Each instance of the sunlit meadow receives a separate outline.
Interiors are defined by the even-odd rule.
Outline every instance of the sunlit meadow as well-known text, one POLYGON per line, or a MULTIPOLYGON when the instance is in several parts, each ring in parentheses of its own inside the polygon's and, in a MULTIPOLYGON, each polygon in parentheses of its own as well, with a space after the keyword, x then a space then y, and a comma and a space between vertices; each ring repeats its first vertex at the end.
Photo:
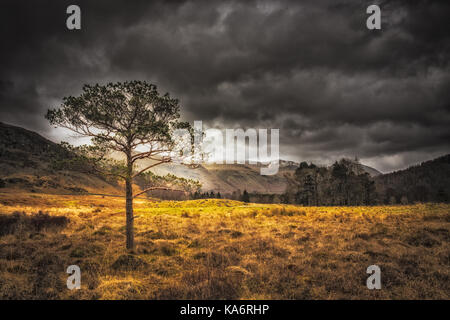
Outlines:
POLYGON ((186 201, 162 201, 142 199, 135 200, 136 251, 130 255, 125 249, 125 226, 124 199, 120 197, 51 195, 27 193, 0 193, 0 299, 343 299, 416 299, 421 298, 450 299, 450 205, 438 204, 419 204, 406 206, 342 207, 305 207, 286 205, 249 204, 236 201, 215 199, 186 201), (366 268, 373 263, 381 267, 382 290, 369 290, 366 285, 366 268), (68 290, 66 267, 77 264, 81 269, 81 290, 68 290))

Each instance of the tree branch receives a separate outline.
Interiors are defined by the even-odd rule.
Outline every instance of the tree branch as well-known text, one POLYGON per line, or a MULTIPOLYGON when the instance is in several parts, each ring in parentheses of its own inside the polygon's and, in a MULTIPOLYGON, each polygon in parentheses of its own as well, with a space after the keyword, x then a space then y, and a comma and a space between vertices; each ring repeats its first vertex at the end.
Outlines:
POLYGON ((153 150, 152 148, 152 150, 134 154, 133 156, 132 154, 132 161, 134 162, 141 159, 148 158, 152 159, 152 156, 158 155, 165 152, 169 152, 172 150, 168 149, 159 149, 153 150))
POLYGON ((148 166, 141 170, 136 173, 131 177, 132 179, 144 172, 148 170, 153 167, 154 167, 163 163, 167 163, 170 162, 170 159, 166 159, 168 160, 162 160, 158 162, 148 166))

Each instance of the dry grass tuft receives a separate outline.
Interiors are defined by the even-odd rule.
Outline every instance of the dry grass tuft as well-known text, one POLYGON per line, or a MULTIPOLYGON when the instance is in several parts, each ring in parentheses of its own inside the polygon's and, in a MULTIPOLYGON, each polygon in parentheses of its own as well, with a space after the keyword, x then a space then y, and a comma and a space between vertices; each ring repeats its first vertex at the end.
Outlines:
POLYGON ((138 269, 147 266, 147 264, 144 260, 137 256, 130 254, 124 254, 119 256, 115 262, 111 265, 112 269, 116 270, 127 271, 137 270, 138 269))

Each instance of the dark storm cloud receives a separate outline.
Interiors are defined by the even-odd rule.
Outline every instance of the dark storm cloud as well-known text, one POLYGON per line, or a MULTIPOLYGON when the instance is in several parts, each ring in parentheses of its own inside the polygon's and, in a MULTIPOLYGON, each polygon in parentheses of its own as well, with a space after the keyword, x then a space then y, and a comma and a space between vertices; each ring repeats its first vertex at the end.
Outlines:
POLYGON ((2 121, 18 124, 51 135, 51 129, 43 118, 46 109, 58 105, 63 96, 78 94, 83 83, 103 82, 142 79, 156 83, 160 88, 181 99, 185 119, 203 120, 208 126, 280 128, 281 152, 287 157, 327 162, 341 156, 358 156, 381 170, 392 170, 450 151, 450 89, 449 62, 450 42, 447 22, 450 15, 450 5, 443 1, 331 1, 125 1, 2 1, 1 20, 2 49, 0 53, 0 116, 2 121), (382 31, 366 30, 366 7, 374 2, 380 4, 382 11, 382 31), (66 9, 69 4, 79 4, 82 12, 82 31, 70 31, 65 28, 66 9))

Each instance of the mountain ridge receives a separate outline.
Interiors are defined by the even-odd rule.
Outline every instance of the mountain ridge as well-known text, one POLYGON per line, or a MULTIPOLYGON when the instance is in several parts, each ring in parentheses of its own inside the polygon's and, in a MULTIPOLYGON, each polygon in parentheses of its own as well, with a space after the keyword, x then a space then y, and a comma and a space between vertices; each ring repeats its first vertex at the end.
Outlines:
MULTIPOLYGON (((62 149, 59 145, 43 137, 37 133, 24 128, 7 124, 0 122, 0 166, 1 172, 0 177, 10 185, 20 186, 38 190, 48 189, 81 190, 88 192, 109 192, 115 194, 122 192, 120 186, 112 183, 99 176, 88 175, 80 172, 66 171, 57 172, 48 167, 55 153, 62 149)), ((220 192, 224 194, 238 190, 259 193, 271 193, 280 194, 285 192, 287 185, 285 175, 293 173, 300 164, 294 161, 280 160, 279 172, 271 176, 260 175, 261 164, 203 164, 194 169, 180 164, 170 163, 154 167, 152 173, 159 175, 172 174, 184 178, 198 180, 202 185, 202 190, 220 192)), ((377 170, 361 164, 364 170, 372 176, 382 174, 377 170)), ((145 166, 149 162, 142 161, 140 167, 145 166)))

